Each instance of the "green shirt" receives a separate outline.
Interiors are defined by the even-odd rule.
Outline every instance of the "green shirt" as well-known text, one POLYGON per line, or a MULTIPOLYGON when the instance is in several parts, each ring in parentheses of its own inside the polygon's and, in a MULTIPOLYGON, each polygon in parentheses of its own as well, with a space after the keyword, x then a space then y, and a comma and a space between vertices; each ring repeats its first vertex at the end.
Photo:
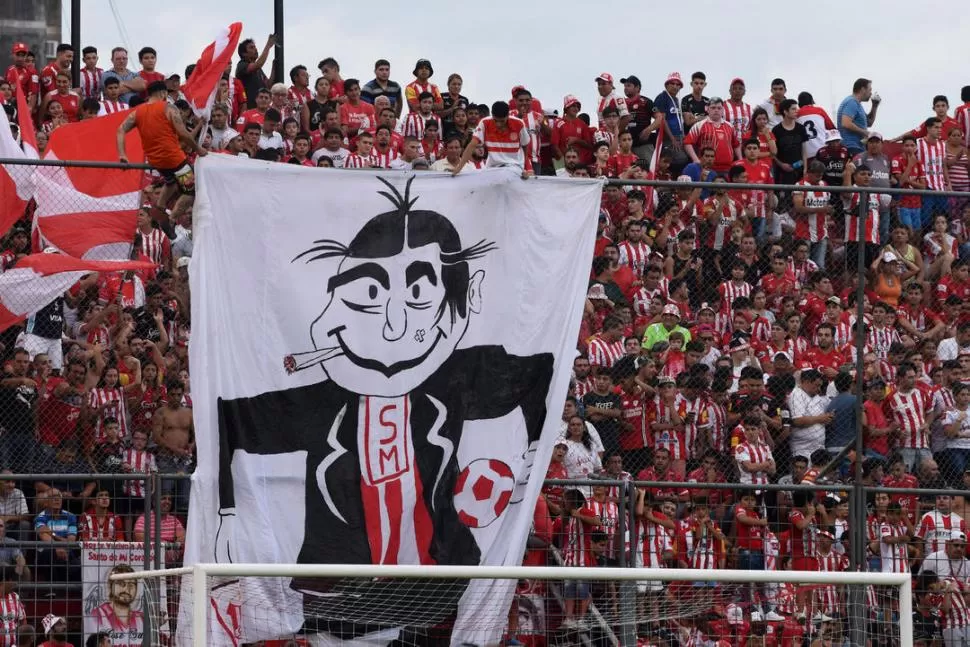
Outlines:
POLYGON ((645 331, 642 343, 642 347, 649 350, 658 342, 663 341, 667 341, 670 335, 674 332, 679 332, 684 335, 684 346, 691 341, 691 336, 689 331, 678 324, 673 329, 669 330, 665 327, 663 323, 653 323, 645 331))

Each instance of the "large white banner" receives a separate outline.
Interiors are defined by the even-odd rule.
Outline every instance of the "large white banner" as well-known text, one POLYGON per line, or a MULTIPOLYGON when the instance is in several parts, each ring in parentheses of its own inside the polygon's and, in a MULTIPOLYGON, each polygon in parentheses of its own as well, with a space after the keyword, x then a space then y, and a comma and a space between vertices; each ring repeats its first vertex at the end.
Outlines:
MULTIPOLYGON (((588 280, 602 186, 597 180, 523 179, 511 168, 452 176, 439 174, 322 170, 209 155, 198 163, 191 282, 194 337, 190 349, 199 464, 193 479, 186 562, 508 565, 521 563, 534 505, 559 427, 588 280)), ((337 640, 330 620, 341 619, 340 640, 390 643, 408 625, 452 624, 451 643, 495 641, 506 620, 514 582, 474 581, 470 584, 357 582, 354 589, 311 578, 302 580, 260 579, 219 583, 211 598, 210 646, 287 635, 306 627, 316 645, 337 640)), ((191 627, 189 608, 183 603, 179 634, 191 627)))
MULTIPOLYGON (((109 632, 112 647, 141 647, 146 626, 145 616, 149 616, 160 636, 168 633, 167 609, 167 592, 164 580, 155 580, 153 585, 158 585, 157 592, 150 595, 146 590, 146 582, 133 580, 110 582, 108 578, 114 574, 146 571, 144 544, 139 542, 87 542, 82 545, 83 617, 84 633, 86 637, 99 632, 109 632)), ((148 568, 154 568, 154 552, 151 552, 148 568)), ((164 559, 161 555, 161 568, 165 568, 164 559)))

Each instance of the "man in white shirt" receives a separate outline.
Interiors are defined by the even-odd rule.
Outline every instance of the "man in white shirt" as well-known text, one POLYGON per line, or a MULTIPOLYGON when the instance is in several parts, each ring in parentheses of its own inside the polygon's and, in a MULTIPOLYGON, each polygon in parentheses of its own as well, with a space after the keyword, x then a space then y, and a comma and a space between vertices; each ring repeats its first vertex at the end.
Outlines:
POLYGON ((219 105, 214 105, 211 111, 210 121, 206 128, 205 134, 203 138, 203 146, 212 151, 220 151, 225 149, 229 141, 239 133, 228 124, 229 115, 225 106, 219 105))
POLYGON ((420 157, 420 144, 418 139, 409 136, 404 138, 401 155, 396 159, 391 161, 389 168, 396 170, 411 170, 413 165, 414 161, 420 157))
MULTIPOLYGON (((454 134, 445 141, 445 157, 434 162, 431 166, 431 170, 439 172, 452 172, 456 167, 461 158, 463 147, 461 138, 454 134)), ((475 166, 467 165, 461 170, 465 173, 468 169, 475 170, 475 166)))
POLYGON ((275 149, 282 151, 283 147, 283 140, 281 135, 277 129, 281 119, 279 111, 274 108, 269 108, 265 113, 259 140, 258 147, 260 150, 275 149))
POLYGON ((970 561, 966 557, 966 550, 967 538, 965 532, 958 530, 953 530, 950 537, 946 542, 943 550, 927 554, 921 565, 920 574, 926 571, 933 571, 941 578, 951 577, 959 580, 965 584, 970 582, 970 561))
POLYGON ((941 341, 938 346, 937 353, 938 360, 943 361, 958 359, 961 352, 970 352, 970 322, 964 322, 958 326, 955 336, 941 341))
MULTIPOLYGON (((21 490, 15 487, 15 483, 11 480, 0 480, 0 519, 6 523, 6 535, 15 540, 23 540, 28 539, 31 528, 29 511, 25 495, 21 490)), ((0 477, 13 474, 10 469, 5 469, 0 473, 0 477)))
POLYGON ((809 456, 818 449, 824 449, 826 425, 832 421, 834 414, 825 411, 830 398, 820 394, 823 381, 821 373, 814 369, 802 370, 799 386, 794 389, 789 398, 789 409, 792 419, 792 427, 790 446, 792 455, 809 456))

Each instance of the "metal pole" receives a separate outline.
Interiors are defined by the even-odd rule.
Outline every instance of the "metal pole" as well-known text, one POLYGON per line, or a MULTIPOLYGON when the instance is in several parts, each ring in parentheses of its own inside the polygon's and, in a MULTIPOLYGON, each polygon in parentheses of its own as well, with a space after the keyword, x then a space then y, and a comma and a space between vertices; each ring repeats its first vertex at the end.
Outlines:
POLYGON ((152 563, 151 549, 152 515, 152 501, 153 479, 146 475, 142 477, 144 493, 144 510, 143 514, 144 520, 144 568, 148 569, 152 563))
POLYGON ((71 0, 71 33, 70 37, 72 46, 74 49, 74 56, 72 66, 72 87, 76 88, 80 87, 80 74, 82 54, 81 31, 81 0, 71 0))
MULTIPOLYGON (((865 262, 866 237, 865 233, 868 211, 869 193, 864 191, 859 194, 857 238, 857 282, 856 297, 857 301, 856 320, 856 374, 855 387, 856 395, 855 412, 856 424, 854 482, 852 496, 854 512, 852 537, 850 555, 850 569, 857 571, 866 570, 865 550, 867 538, 862 466, 864 450, 863 428, 864 366, 865 332, 864 313, 866 269, 865 262)), ((850 624, 851 642, 855 645, 864 645, 866 641, 866 626, 861 616, 854 613, 850 624)), ((849 593, 853 608, 864 608, 864 586, 852 585, 849 593)), ((847 264, 852 259, 846 259, 847 264)))
POLYGON ((160 504, 162 492, 161 481, 157 474, 152 475, 154 502, 154 510, 153 510, 155 525, 155 532, 153 536, 154 550, 154 569, 161 569, 161 560, 162 556, 161 539, 162 526, 160 504))
MULTIPOLYGON (((622 647, 635 647, 637 643, 637 587, 636 582, 628 581, 619 581, 618 586, 618 593, 619 615, 621 620, 619 640, 622 647)), ((625 555, 626 544, 621 537, 620 557, 619 566, 636 567, 635 555, 636 549, 636 531, 637 527, 635 515, 636 505, 636 488, 629 482, 619 487, 622 494, 621 498, 623 505, 619 513, 621 528, 625 526, 629 536, 630 555, 625 555)))
POLYGON ((276 42, 274 56, 274 78, 275 82, 281 83, 285 82, 284 77, 284 31, 285 27, 284 22, 284 17, 283 0, 274 0, 274 33, 276 37, 276 42))

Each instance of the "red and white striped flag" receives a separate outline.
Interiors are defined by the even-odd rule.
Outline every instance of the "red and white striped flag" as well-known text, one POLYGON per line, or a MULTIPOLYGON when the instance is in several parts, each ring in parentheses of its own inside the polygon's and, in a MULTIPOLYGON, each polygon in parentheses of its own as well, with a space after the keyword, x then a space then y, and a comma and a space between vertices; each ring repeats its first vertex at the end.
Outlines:
MULTIPOLYGON (((24 214, 27 205, 34 193, 33 176, 34 166, 8 164, 0 167, 0 234, 10 229, 24 214)), ((5 111, 0 108, 0 158, 23 160, 34 160, 38 158, 35 133, 28 106, 20 84, 16 84, 18 115, 18 127, 22 145, 15 140, 5 111)))
POLYGON ((0 332, 37 312, 66 291, 84 275, 93 272, 110 272, 132 270, 145 270, 154 268, 153 263, 140 261, 106 262, 82 260, 54 253, 43 253, 29 255, 18 259, 13 267, 0 275, 0 332))
POLYGON ((209 44, 203 51, 192 73, 182 88, 183 94, 197 116, 207 116, 214 102, 219 83, 237 47, 242 31, 242 23, 237 22, 230 25, 219 34, 215 41, 209 44))
POLYGON ((650 168, 651 173, 655 173, 659 164, 659 160, 663 147, 664 137, 666 126, 666 119, 661 117, 657 131, 656 144, 653 154, 650 161, 650 168))

